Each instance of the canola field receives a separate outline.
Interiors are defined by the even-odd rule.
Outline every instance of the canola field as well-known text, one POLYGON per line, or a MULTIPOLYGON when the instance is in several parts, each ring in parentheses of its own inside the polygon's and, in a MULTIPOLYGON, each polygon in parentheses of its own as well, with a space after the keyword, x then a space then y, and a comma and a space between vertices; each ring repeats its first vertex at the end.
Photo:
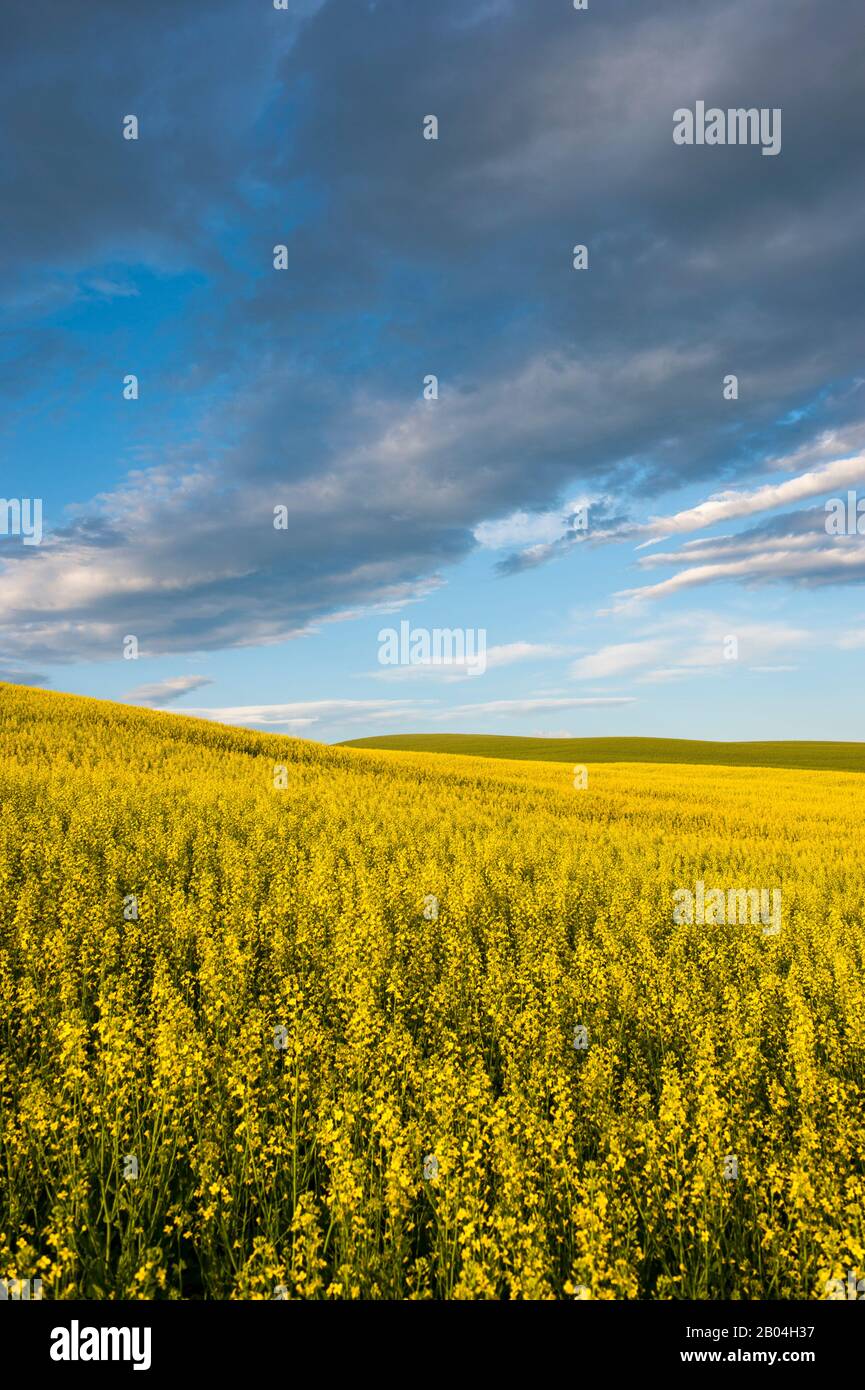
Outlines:
POLYGON ((95 701, 0 686, 0 1278, 41 1278, 44 1298, 535 1299, 824 1298, 828 1279, 865 1274, 865 1004, 862 852, 865 779, 855 773, 626 764, 590 766, 582 787, 566 765, 339 749, 95 701), (775 936, 757 925, 674 922, 673 893, 696 884, 782 890, 783 924, 775 936))

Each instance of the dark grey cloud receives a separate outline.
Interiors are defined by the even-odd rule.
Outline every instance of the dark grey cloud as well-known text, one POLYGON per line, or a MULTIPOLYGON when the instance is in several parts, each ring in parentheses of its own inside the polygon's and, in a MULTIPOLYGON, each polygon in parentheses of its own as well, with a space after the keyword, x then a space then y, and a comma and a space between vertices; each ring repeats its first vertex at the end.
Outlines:
MULTIPOLYGON (((86 286, 129 285, 122 267, 201 274, 177 341, 166 340, 163 390, 138 438, 139 472, 118 482, 25 564, 0 575, 6 637, 40 660, 114 652, 120 635, 133 631, 153 653, 281 640, 337 612, 402 601, 472 549, 474 526, 517 509, 551 507, 577 484, 611 496, 611 516, 644 512, 664 488, 751 479, 764 459, 795 452, 820 430, 862 417, 860 395, 844 385, 861 370, 861 235, 865 201, 860 130, 861 13, 852 0, 723 0, 709 9, 684 0, 621 4, 578 14, 566 4, 327 0, 306 20, 227 0, 203 6, 50 3, 37 9, 14 0, 4 7, 16 77, 0 90, 0 113, 14 154, 0 188, 13 213, 0 236, 6 268, 50 304, 61 270, 86 286), (716 105, 783 107, 783 152, 772 160, 749 148, 685 149, 672 144, 672 112, 701 98, 716 105), (202 401, 194 443, 163 445, 171 435, 171 389, 202 401), (120 140, 120 118, 132 110, 143 120, 138 144, 120 140), (723 402, 720 379, 729 371, 740 376, 740 401, 723 402), (289 270, 268 269, 274 241, 289 245, 289 270), (440 401, 419 402, 426 373, 440 376, 440 401), (571 269, 573 243, 589 245, 590 270, 571 269), (421 120, 437 114, 441 139, 423 141, 421 120), (273 531, 273 506, 288 506, 288 530, 273 531)), ((504 561, 504 574, 537 562, 527 555, 504 561)))
MULTIPOLYGON (((18 272, 83 268, 107 258, 133 264, 142 261, 167 267, 206 263, 214 258, 212 230, 207 223, 217 210, 239 207, 239 190, 248 136, 268 99, 275 65, 296 34, 298 21, 260 5, 239 4, 236 0, 207 0, 207 4, 151 0, 146 5, 117 4, 115 0, 6 0, 0 19, 4 78, 0 93, 0 108, 6 153, 0 183, 4 206, 14 210, 0 228, 0 265, 18 272), (122 119, 131 113, 140 119, 140 139, 122 139, 122 119)), ((297 4, 298 17, 313 6, 297 4)))

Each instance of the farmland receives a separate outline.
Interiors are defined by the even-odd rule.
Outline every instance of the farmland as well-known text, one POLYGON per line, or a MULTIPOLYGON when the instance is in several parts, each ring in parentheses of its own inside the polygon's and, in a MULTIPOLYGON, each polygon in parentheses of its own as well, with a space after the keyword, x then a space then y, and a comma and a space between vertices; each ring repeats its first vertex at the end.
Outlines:
POLYGON ((577 739, 440 733, 383 735, 350 740, 339 746, 384 750, 409 751, 516 760, 567 762, 572 764, 629 762, 749 767, 800 768, 804 770, 865 771, 865 743, 818 741, 779 741, 723 742, 686 739, 619 737, 577 739))
POLYGON ((0 1276, 39 1279, 53 1298, 532 1299, 823 1298, 827 1280, 865 1265, 865 996, 862 853, 865 782, 855 771, 597 761, 579 788, 566 764, 332 747, 81 698, 0 685, 0 1276), (777 935, 752 922, 674 921, 673 894, 704 882, 725 890, 780 890, 783 909, 777 935))

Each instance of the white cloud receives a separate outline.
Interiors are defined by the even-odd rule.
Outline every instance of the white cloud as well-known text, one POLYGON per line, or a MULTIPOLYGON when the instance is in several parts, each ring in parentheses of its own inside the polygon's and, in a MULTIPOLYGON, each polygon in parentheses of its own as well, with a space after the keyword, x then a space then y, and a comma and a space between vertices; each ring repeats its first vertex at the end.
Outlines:
MULTIPOLYGON (((410 665, 384 666, 367 674, 374 679, 389 681, 422 680, 439 680, 447 682, 477 679, 478 660, 456 660, 428 661, 410 665)), ((497 645, 487 648, 485 656, 485 670, 500 668, 523 662, 541 661, 566 655, 569 649, 552 644, 534 644, 522 641, 497 645)))
POLYGON ((464 704, 447 708, 435 699, 411 700, 323 700, 213 708, 185 708, 178 713, 228 724, 248 727, 294 731, 316 725, 352 723, 367 725, 371 723, 388 724, 403 720, 442 722, 452 718, 462 719, 486 715, 527 715, 539 712, 590 707, 611 707, 633 703, 634 697, 595 696, 581 697, 508 699, 464 704))
POLYGON ((603 647, 599 651, 578 659, 571 667, 571 674, 578 679, 603 679, 609 676, 621 674, 649 664, 658 659, 668 645, 660 638, 644 641, 611 645, 603 647))
POLYGON ((815 639, 809 631, 782 623, 760 623, 731 617, 723 620, 712 614, 694 613, 682 617, 655 630, 650 637, 639 641, 606 646, 574 663, 570 671, 577 680, 594 680, 627 673, 640 683, 654 684, 698 676, 734 667, 737 663, 729 660, 726 654, 728 637, 734 636, 738 643, 738 661, 792 652, 815 639))
POLYGON ((622 591, 616 596, 619 601, 613 611, 628 611, 635 603, 662 598, 696 587, 721 580, 759 581, 778 580, 817 582, 849 582, 865 579, 865 546, 832 546, 801 550, 794 541, 790 546, 741 559, 694 566, 656 584, 622 591))
POLYGON ((308 727, 316 723, 339 720, 344 722, 375 721, 412 717, 427 710, 435 701, 332 700, 323 700, 213 708, 185 708, 181 713, 228 724, 256 727, 308 727))
POLYGON ((142 685, 131 691, 123 698, 129 702, 160 706, 164 705, 192 691, 213 683, 211 678, 202 676, 190 675, 164 679, 156 683, 142 685))
POLYGON ((545 711, 571 709, 585 707, 611 707, 634 703, 635 697, 608 697, 595 696, 582 698, 569 697, 560 699, 544 698, 508 699, 456 706, 436 716, 443 719, 474 714, 492 714, 521 715, 545 711))
POLYGON ((666 517, 653 518, 647 527, 661 536, 701 529, 726 521, 789 505, 830 493, 865 479, 865 454, 861 454, 838 460, 779 483, 766 484, 754 490, 730 490, 715 495, 696 506, 666 517))
POLYGON ((474 530, 473 535, 482 548, 495 550, 514 549, 551 543, 565 535, 578 508, 590 506, 590 497, 580 497, 561 509, 531 513, 519 511, 499 520, 481 522, 474 530))
POLYGON ((727 561, 737 557, 766 554, 775 551, 814 551, 817 540, 814 533, 803 532, 797 535, 769 536, 764 534, 756 536, 701 538, 684 543, 678 552, 654 552, 638 560, 639 568, 652 568, 682 564, 689 565, 715 560, 727 561))

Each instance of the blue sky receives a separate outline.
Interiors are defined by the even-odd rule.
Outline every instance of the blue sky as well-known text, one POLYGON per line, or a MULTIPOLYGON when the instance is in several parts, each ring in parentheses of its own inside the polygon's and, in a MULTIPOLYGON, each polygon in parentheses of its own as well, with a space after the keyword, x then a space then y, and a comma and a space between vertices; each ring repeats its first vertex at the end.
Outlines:
POLYGON ((10 0, 2 17, 3 207, 2 496, 43 499, 42 544, 0 534, 0 679, 195 713, 327 741, 373 733, 422 731, 859 739, 865 643, 865 536, 826 534, 826 500, 865 490, 865 381, 861 352, 863 183, 856 5, 793 0, 592 4, 587 12, 552 3, 307 0, 277 12, 271 0, 27 5, 10 0), (697 103, 782 110, 783 148, 676 146, 673 111, 697 103), (414 628, 484 630, 487 668, 381 666, 378 633, 407 619, 414 628), (123 399, 126 374, 139 377, 139 399, 123 399), (123 118, 138 117, 139 139, 123 140, 123 118), (574 245, 588 246, 588 269, 573 269, 574 245), (439 399, 422 399, 427 375, 438 376, 439 399), (138 636, 139 659, 123 659, 126 635, 138 636), (424 117, 438 117, 438 140, 424 140, 424 117), (738 400, 723 398, 728 374, 738 376, 738 400), (272 266, 277 244, 287 246, 287 270, 272 266), (286 507, 286 529, 273 528, 274 507, 286 507))

